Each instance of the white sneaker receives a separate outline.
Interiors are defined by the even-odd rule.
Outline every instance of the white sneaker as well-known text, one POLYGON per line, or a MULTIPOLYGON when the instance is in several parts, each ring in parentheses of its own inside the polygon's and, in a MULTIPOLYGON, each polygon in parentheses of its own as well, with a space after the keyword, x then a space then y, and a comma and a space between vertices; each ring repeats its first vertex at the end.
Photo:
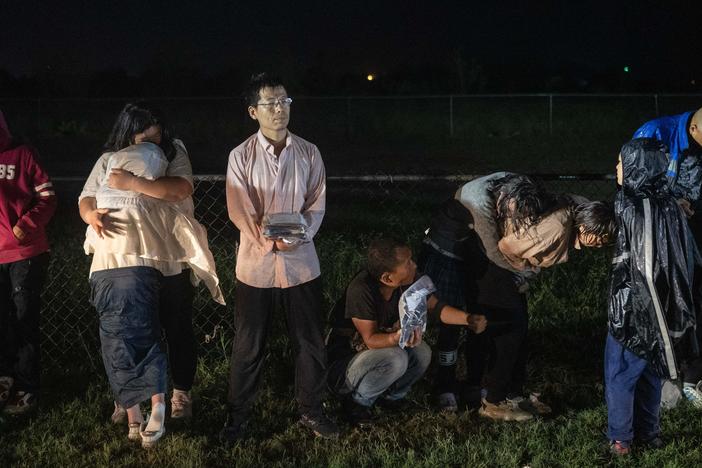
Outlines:
POLYGON ((683 386, 682 392, 685 397, 694 407, 698 409, 702 409, 702 390, 701 392, 702 381, 695 386, 683 386))

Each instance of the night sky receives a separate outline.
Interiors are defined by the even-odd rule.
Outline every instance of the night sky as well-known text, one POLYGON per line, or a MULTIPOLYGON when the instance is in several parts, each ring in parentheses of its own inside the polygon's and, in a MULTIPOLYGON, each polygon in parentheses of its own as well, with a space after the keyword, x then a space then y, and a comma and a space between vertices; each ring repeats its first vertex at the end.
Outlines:
MULTIPOLYGON (((123 69, 131 77, 156 69, 180 68, 208 76, 233 70, 243 75, 266 68, 291 77, 308 77, 317 73, 335 82, 340 76, 365 77, 368 72, 391 77, 395 83, 418 78, 424 69, 436 74, 455 73, 459 62, 466 70, 484 69, 493 90, 541 91, 553 75, 566 75, 587 92, 588 83, 600 76, 605 86, 620 87, 623 66, 630 66, 629 80, 646 89, 697 91, 702 80, 696 19, 700 16, 680 7, 665 6, 665 2, 628 2, 582 1, 498 3, 466 1, 399 2, 384 1, 217 1, 213 2, 155 1, 45 1, 28 0, 3 2, 0 14, 0 67, 15 77, 51 73, 89 75, 105 70, 123 69)), ((308 79, 307 91, 331 91, 308 79)), ((387 91, 403 89, 399 85, 387 91)))

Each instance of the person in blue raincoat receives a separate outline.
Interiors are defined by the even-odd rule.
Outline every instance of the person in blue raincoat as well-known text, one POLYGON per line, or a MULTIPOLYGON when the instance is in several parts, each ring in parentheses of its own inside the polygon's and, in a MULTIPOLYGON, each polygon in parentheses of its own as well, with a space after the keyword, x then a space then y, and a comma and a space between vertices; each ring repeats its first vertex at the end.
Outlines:
MULTIPOLYGON (((634 132, 633 138, 652 138, 665 144, 669 152, 669 159, 666 174, 670 184, 673 195, 694 204, 700 197, 700 187, 702 183, 702 109, 677 115, 661 117, 647 122, 634 132)), ((692 207, 688 204, 682 204, 686 212, 690 216, 692 207)))
MULTIPOLYGON (((617 178, 621 188, 615 197, 615 214, 618 230, 608 305, 608 333, 605 351, 605 393, 608 411, 608 436, 613 454, 621 455, 629 453, 633 440, 656 447, 661 446, 659 419, 662 379, 677 379, 679 371, 675 354, 687 354, 683 347, 697 348, 697 341, 693 339, 696 323, 693 299, 693 270, 701 261, 685 216, 670 188, 666 175, 669 164, 665 145, 653 139, 635 139, 623 146, 617 168, 617 178)), ((690 349, 690 353, 698 353, 700 349, 690 349)))

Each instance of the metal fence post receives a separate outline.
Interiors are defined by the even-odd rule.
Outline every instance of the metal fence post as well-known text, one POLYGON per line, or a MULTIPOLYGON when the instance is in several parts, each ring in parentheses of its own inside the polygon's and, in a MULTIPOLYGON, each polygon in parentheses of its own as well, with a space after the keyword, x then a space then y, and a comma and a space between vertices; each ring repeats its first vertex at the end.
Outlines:
POLYGON ((346 98, 346 111, 347 135, 347 139, 350 140, 351 138, 352 131, 351 126, 352 126, 351 121, 351 116, 350 99, 351 99, 348 95, 346 98))
POLYGON ((454 136, 454 132, 453 111, 453 95, 449 95, 449 121, 450 137, 453 138, 454 136))
POLYGON ((656 117, 658 117, 660 116, 659 109, 659 105, 658 94, 654 94, 654 99, 655 113, 656 117))

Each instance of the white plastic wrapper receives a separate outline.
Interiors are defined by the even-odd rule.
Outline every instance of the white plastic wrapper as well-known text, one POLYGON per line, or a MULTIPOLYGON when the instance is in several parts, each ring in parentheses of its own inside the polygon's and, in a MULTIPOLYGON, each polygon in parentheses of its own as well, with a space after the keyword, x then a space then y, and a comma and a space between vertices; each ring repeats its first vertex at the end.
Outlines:
POLYGON ((302 215, 299 213, 274 213, 265 216, 262 221, 263 235, 267 238, 273 240, 281 240, 288 244, 299 244, 307 242, 307 233, 308 227, 302 215))
POLYGON ((414 330, 418 329, 423 332, 426 330, 428 306, 427 305, 427 298, 437 289, 428 275, 423 275, 408 288, 402 295, 399 302, 399 309, 401 333, 398 345, 404 349, 414 330))

